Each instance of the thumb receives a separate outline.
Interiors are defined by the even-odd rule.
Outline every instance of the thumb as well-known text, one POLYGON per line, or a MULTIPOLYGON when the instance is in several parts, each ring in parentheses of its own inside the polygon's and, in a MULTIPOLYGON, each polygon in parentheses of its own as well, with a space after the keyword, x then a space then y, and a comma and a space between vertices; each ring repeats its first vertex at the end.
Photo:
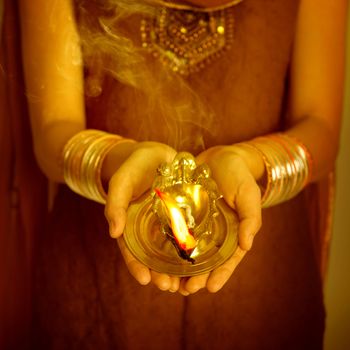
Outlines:
POLYGON ((124 230, 125 225, 127 216, 126 212, 132 197, 133 189, 131 184, 127 177, 123 175, 122 171, 117 171, 110 180, 108 194, 105 209, 105 216, 109 224, 109 233, 112 238, 117 238, 121 236, 124 230))
POLYGON ((255 236, 259 230, 261 226, 262 221, 261 212, 261 195, 259 187, 255 183, 253 184, 243 185, 238 191, 237 195, 235 199, 235 205, 239 218, 239 227, 238 231, 239 239, 239 243, 240 247, 244 250, 250 250, 252 246, 253 240, 255 236))

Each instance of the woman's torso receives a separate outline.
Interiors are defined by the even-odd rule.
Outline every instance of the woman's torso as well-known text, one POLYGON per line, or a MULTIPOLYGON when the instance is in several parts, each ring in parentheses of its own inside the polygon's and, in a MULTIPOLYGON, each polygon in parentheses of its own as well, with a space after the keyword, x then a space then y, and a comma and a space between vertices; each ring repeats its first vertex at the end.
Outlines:
MULTIPOLYGON (((191 74, 184 78, 208 108, 213 120, 208 131, 202 132, 205 148, 218 144, 230 144, 274 131, 281 127, 282 123, 286 80, 292 47, 298 5, 298 1, 258 0, 246 0, 234 7, 234 40, 231 49, 208 65, 198 73, 191 74)), ((88 115, 91 126, 107 127, 110 131, 140 140, 143 136, 145 128, 151 129, 151 139, 169 142, 169 136, 159 131, 160 127, 157 123, 157 108, 153 109, 150 122, 143 126, 141 133, 138 127, 146 112, 144 100, 138 102, 139 96, 133 89, 107 80, 102 95, 95 98, 88 98, 88 115)), ((141 45, 140 18, 134 18, 127 26, 136 45, 141 45)), ((194 129, 187 124, 183 129, 183 139, 190 139, 194 129)), ((189 151, 198 152, 191 141, 179 146, 189 151)), ((150 55, 146 54, 149 60, 150 55)))
MULTIPOLYGON (((48 228, 48 235, 43 238, 37 285, 40 297, 37 301, 41 338, 59 348, 140 349, 146 348, 167 349, 312 349, 321 348, 323 327, 322 287, 312 249, 306 203, 303 194, 289 202, 263 211, 263 228, 255 239, 254 245, 221 292, 213 296, 204 290, 186 299, 180 295, 162 292, 153 286, 141 287, 130 276, 114 241, 109 238, 102 207, 77 196, 64 188, 58 195, 48 228)), ((232 143, 277 130, 283 123, 283 115, 286 77, 291 54, 298 2, 293 0, 245 0, 235 8, 235 38, 232 49, 199 72, 186 78, 189 84, 214 113, 213 123, 217 128, 217 135, 203 134, 205 147, 232 143)), ((144 101, 133 89, 106 78, 103 92, 99 97, 87 97, 88 126, 103 129, 142 141, 144 128, 150 129, 152 139, 167 142, 169 136, 160 132, 161 128, 156 111, 149 123, 142 123, 145 109, 144 101)), ((187 141, 180 147, 197 153, 201 148, 190 140, 196 135, 193 128, 185 128, 182 137, 187 141)), ((128 24, 135 41, 139 42, 139 19, 135 19, 128 24)))

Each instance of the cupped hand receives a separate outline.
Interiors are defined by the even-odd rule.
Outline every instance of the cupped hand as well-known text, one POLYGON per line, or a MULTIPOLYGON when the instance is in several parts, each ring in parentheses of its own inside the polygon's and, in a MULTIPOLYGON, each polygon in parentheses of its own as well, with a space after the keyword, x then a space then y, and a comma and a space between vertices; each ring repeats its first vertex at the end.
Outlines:
POLYGON ((127 248, 122 235, 125 227, 127 214, 126 214, 129 203, 139 197, 150 188, 156 175, 156 171, 159 165, 163 162, 171 162, 176 155, 176 151, 170 147, 166 145, 154 142, 142 142, 132 145, 133 149, 131 153, 109 180, 108 193, 105 209, 105 215, 109 224, 110 235, 118 240, 118 244, 125 261, 128 269, 131 274, 140 284, 145 285, 151 282, 155 284, 160 290, 175 292, 179 289, 180 282, 179 278, 155 272, 151 270, 136 259, 127 248))
POLYGON ((192 294, 203 288, 207 288, 209 292, 217 292, 224 286, 248 250, 251 249, 254 237, 261 227, 261 192, 253 175, 263 171, 260 169, 251 169, 255 166, 262 166, 262 162, 253 162, 257 155, 254 150, 243 150, 234 146, 218 146, 209 149, 200 154, 197 158, 197 164, 207 163, 212 171, 212 177, 216 182, 227 204, 237 213, 239 221, 238 234, 239 245, 231 257, 223 264, 209 273, 181 280, 179 292, 185 295, 192 294))

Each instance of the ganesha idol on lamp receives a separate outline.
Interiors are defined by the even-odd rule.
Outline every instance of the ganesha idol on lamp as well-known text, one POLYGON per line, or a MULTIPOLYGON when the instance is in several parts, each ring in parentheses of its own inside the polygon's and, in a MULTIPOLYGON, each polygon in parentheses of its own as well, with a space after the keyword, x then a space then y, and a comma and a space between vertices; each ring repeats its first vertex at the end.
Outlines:
POLYGON ((181 276, 191 276, 209 271, 221 264, 232 255, 237 245, 237 219, 235 213, 229 208, 221 197, 215 182, 211 177, 210 168, 205 164, 197 165, 195 159, 190 153, 182 152, 177 154, 172 163, 164 163, 159 166, 157 175, 153 183, 151 194, 147 194, 133 204, 128 211, 128 218, 124 238, 131 252, 145 265, 156 271, 181 276))

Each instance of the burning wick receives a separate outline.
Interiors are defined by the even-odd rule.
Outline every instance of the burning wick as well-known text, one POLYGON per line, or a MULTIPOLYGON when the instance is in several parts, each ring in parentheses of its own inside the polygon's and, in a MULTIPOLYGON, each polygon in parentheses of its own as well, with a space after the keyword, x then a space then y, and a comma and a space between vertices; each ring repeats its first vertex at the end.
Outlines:
POLYGON ((155 189, 156 193, 161 200, 167 210, 167 215, 170 220, 171 226, 172 231, 175 239, 180 249, 184 250, 186 253, 193 250, 196 246, 196 241, 193 236, 190 232, 187 224, 183 214, 176 201, 169 195, 165 193, 160 191, 159 189, 155 189))

